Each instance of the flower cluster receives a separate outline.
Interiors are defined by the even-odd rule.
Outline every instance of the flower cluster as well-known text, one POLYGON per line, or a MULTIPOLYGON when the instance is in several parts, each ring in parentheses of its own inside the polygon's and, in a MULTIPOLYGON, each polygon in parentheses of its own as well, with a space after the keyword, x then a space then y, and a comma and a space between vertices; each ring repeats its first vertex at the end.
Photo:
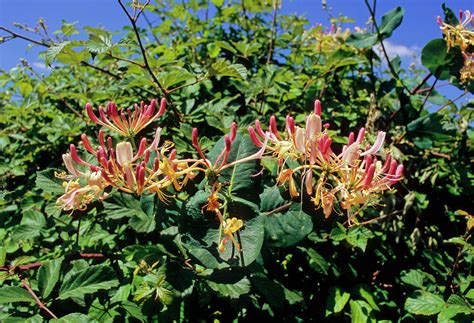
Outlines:
POLYGON ((229 240, 239 252, 240 246, 235 236, 244 225, 244 221, 228 214, 227 206, 232 197, 231 189, 221 191, 222 185, 218 178, 222 172, 240 163, 261 159, 265 155, 278 160, 278 174, 276 181, 278 185, 288 185, 291 198, 303 197, 301 192, 305 191, 317 208, 321 208, 327 218, 335 211, 346 210, 351 223, 358 212, 376 200, 381 194, 402 178, 403 165, 397 163, 389 153, 380 153, 385 139, 385 132, 380 131, 372 146, 365 141, 365 129, 361 128, 357 135, 350 133, 347 143, 338 154, 333 148, 333 141, 328 132, 329 124, 323 124, 321 117, 321 103, 316 99, 313 112, 307 116, 304 127, 297 126, 292 116, 286 116, 285 132, 278 131, 276 118, 272 115, 267 132, 263 130, 259 120, 255 120, 255 127, 248 127, 249 137, 259 149, 253 154, 237 159, 229 159, 237 134, 237 123, 232 123, 230 132, 223 137, 224 144, 219 154, 211 161, 205 154, 199 143, 197 127, 193 129, 191 141, 198 154, 198 159, 179 159, 172 142, 161 140, 161 127, 156 128, 153 139, 149 140, 145 137, 136 142, 134 137, 164 113, 166 101, 162 100, 158 110, 154 99, 148 106, 143 103, 133 108, 119 111, 114 103, 109 103, 105 108, 99 107, 99 118, 94 112, 90 104, 86 104, 86 111, 92 121, 127 138, 114 144, 114 139, 100 130, 94 145, 86 134, 81 134, 81 145, 90 157, 81 157, 75 145, 71 143, 69 152, 62 156, 68 173, 57 174, 64 182, 65 193, 57 199, 57 205, 65 211, 84 210, 92 201, 105 199, 108 195, 106 188, 113 188, 134 195, 155 194, 166 203, 172 196, 170 189, 178 191, 200 172, 204 174, 211 189, 204 209, 215 214, 220 224, 219 250, 224 251, 229 240))
POLYGON ((437 21, 440 26, 440 28, 445 37, 447 43, 448 51, 455 46, 459 46, 459 47, 464 58, 464 65, 460 71, 461 81, 464 82, 474 79, 474 54, 473 50, 474 46, 474 33, 473 28, 474 24, 472 15, 470 11, 466 10, 464 13, 460 10, 459 17, 459 22, 455 27, 443 21, 441 17, 437 16, 437 21))
POLYGON ((265 133, 257 119, 254 127, 248 127, 249 134, 254 144, 260 147, 265 146, 268 153, 278 160, 278 173, 277 184, 282 185, 288 184, 290 196, 294 198, 301 196, 298 186, 303 187, 314 203, 316 207, 321 207, 326 217, 330 216, 334 210, 346 210, 350 221, 354 219, 355 214, 378 198, 381 192, 388 189, 402 178, 403 166, 391 158, 390 154, 379 153, 385 139, 385 132, 380 131, 373 145, 364 145, 365 129, 361 127, 356 138, 354 132, 350 132, 347 143, 338 155, 332 148, 333 141, 329 136, 328 132, 329 124, 323 124, 321 118, 321 103, 316 99, 313 113, 307 116, 305 127, 296 126, 294 120, 290 115, 286 117, 285 133, 280 133, 277 128, 275 116, 270 117, 268 142, 267 146, 261 141, 265 133), (296 178, 301 178, 299 186, 296 178), (385 161, 380 160, 385 154, 385 161))
POLYGON ((140 195, 146 192, 156 193, 161 200, 165 201, 170 197, 167 193, 168 187, 173 186, 175 190, 180 190, 187 180, 196 176, 196 172, 200 170, 198 161, 193 160, 177 159, 175 150, 172 143, 166 142, 160 145, 161 128, 156 129, 154 138, 148 146, 146 137, 141 139, 137 149, 134 149, 135 144, 133 136, 163 114, 166 101, 162 99, 160 108, 157 113, 153 113, 157 102, 153 100, 148 106, 142 102, 140 107, 135 106, 135 110, 118 113, 115 104, 109 103, 106 109, 99 107, 100 120, 95 116, 91 109, 91 104, 86 104, 86 110, 92 121, 99 124, 124 136, 130 137, 128 141, 121 141, 114 146, 112 137, 105 138, 104 132, 100 130, 98 136, 98 144, 95 149, 86 134, 81 134, 82 146, 93 157, 85 160, 79 156, 76 146, 71 143, 69 153, 63 154, 63 161, 70 175, 60 174, 56 175, 65 180, 65 193, 57 201, 57 205, 65 210, 85 209, 90 202, 97 199, 104 199, 107 195, 103 190, 109 186, 125 192, 140 195))

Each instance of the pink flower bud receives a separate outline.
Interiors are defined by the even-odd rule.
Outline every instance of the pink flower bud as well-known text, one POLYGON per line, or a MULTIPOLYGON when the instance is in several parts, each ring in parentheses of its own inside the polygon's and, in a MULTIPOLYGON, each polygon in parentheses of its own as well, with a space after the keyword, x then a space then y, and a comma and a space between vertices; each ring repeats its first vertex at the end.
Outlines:
POLYGON ((227 135, 224 136, 225 145, 225 149, 227 153, 231 150, 231 145, 232 143, 230 137, 227 135))
POLYGON ((102 147, 105 152, 106 149, 104 136, 104 132, 101 130, 99 130, 99 137, 98 135, 100 147, 102 147))
POLYGON ((288 131, 290 135, 294 135, 295 131, 295 123, 293 118, 289 115, 287 115, 286 118, 286 125, 287 131, 288 131))
POLYGON ((81 159, 78 155, 77 152, 76 148, 74 144, 70 144, 70 153, 73 160, 77 163, 84 166, 89 166, 90 164, 81 159))
POLYGON ((365 128, 363 127, 359 129, 358 135, 356 141, 357 143, 361 144, 364 138, 365 132, 365 128))
MULTIPOLYGON (((158 111, 158 116, 162 116, 163 115, 165 111, 166 105, 167 102, 165 98, 162 98, 160 102, 160 107, 158 111)), ((155 105, 156 104, 156 100, 154 100, 151 102, 155 101, 155 105)))
POLYGON ((325 143, 322 150, 323 155, 325 155, 328 153, 328 149, 329 150, 332 143, 332 139, 330 138, 328 138, 325 143))
POLYGON ((263 138, 265 137, 265 134, 261 127, 260 121, 257 119, 256 118, 255 124, 255 128, 258 135, 263 138))
POLYGON ((145 164, 148 163, 150 156, 150 152, 149 150, 145 150, 144 161, 145 164))
POLYGON ((372 182, 375 170, 375 166, 373 163, 368 169, 364 182, 364 184, 363 188, 366 189, 370 187, 371 182, 372 182))
POLYGON ((351 145, 354 141, 354 132, 352 132, 349 134, 348 141, 348 145, 351 145))
POLYGON ((90 103, 87 103, 85 107, 89 118, 95 123, 100 123, 99 119, 97 117, 94 113, 92 109, 92 107, 90 103))
POLYGON ((174 149, 170 152, 169 156, 169 160, 172 161, 176 158, 177 152, 177 151, 178 150, 174 149))
POLYGON ((198 138, 198 130, 197 128, 193 128, 192 131, 192 143, 195 148, 199 147, 198 138))
POLYGON ((108 136, 107 141, 108 146, 107 146, 109 150, 113 148, 113 142, 111 137, 109 137, 108 136))
POLYGON ((81 134, 81 137, 82 143, 85 149, 90 153, 94 155, 95 155, 95 151, 92 147, 86 134, 81 134))
POLYGON ((320 100, 315 100, 314 105, 314 113, 319 116, 321 116, 322 110, 322 108, 320 100))
POLYGON ((443 25, 443 21, 441 17, 439 16, 437 16, 437 20, 436 18, 438 25, 442 26, 443 25))
POLYGON ((382 168, 382 173, 386 173, 388 170, 390 166, 391 162, 391 156, 389 152, 386 157, 385 163, 384 164, 382 168))
POLYGON ((135 159, 140 157, 143 156, 144 153, 146 148, 146 138, 142 138, 139 144, 139 147, 137 152, 134 158, 135 159))
POLYGON ((248 129, 248 131, 250 138, 254 144, 258 147, 262 147, 263 144, 260 141, 257 137, 254 129, 252 128, 254 127, 249 126, 248 129))
POLYGON ((231 126, 230 137, 231 138, 229 138, 232 143, 235 139, 236 138, 237 126, 235 122, 232 122, 231 126))
POLYGON ((159 170, 160 162, 159 157, 157 157, 154 159, 154 163, 153 172, 157 172, 159 170))
POLYGON ((330 125, 329 123, 326 123, 322 126, 326 129, 329 129, 330 125))
POLYGON ((279 138, 279 135, 276 124, 276 119, 274 115, 273 114, 270 118, 270 130, 273 134, 279 138))

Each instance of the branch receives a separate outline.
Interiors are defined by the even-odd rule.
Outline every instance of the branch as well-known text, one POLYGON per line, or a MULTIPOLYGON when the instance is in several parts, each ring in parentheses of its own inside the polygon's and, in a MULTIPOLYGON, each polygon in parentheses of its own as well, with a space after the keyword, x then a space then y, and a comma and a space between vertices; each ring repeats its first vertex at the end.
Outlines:
POLYGON ((52 311, 47 308, 44 304, 38 297, 29 285, 26 280, 21 274, 17 274, 20 279, 24 288, 25 288, 34 299, 37 305, 48 314, 51 318, 56 319, 57 319, 57 317, 52 311))
POLYGON ((155 84, 160 90, 175 114, 179 117, 181 115, 173 104, 169 95, 165 88, 161 84, 156 76, 153 72, 148 60, 145 47, 144 46, 136 23, 139 16, 144 10, 147 5, 151 2, 148 0, 137 14, 133 16, 129 13, 122 1, 123 0, 118 0, 118 2, 124 12, 128 18, 131 24, 138 42, 140 49, 144 62, 144 68, 147 70, 155 84))
POLYGON ((413 95, 417 93, 419 89, 423 86, 432 75, 432 74, 433 73, 429 72, 418 85, 413 88, 410 92, 411 95, 413 95))
POLYGON ((422 111, 424 106, 428 99, 435 87, 435 86, 439 79, 437 78, 436 78, 425 97, 420 107, 417 112, 418 115, 420 115, 422 111))
POLYGON ((400 82, 405 90, 410 93, 410 91, 403 82, 398 74, 395 70, 389 58, 385 47, 380 35, 380 31, 375 18, 375 13, 374 11, 368 2, 368 0, 364 0, 365 3, 368 9, 373 21, 373 24, 376 30, 377 36, 382 48, 382 51, 387 62, 390 71, 394 78, 395 78, 400 81, 400 82))
MULTIPOLYGON (((30 264, 17 266, 11 265, 0 266, 0 271, 4 271, 20 273, 24 271, 28 271, 29 270, 38 268, 42 266, 43 262, 38 261, 40 262, 35 262, 30 264)), ((67 261, 70 261, 76 259, 98 259, 107 258, 107 255, 106 255, 102 253, 73 253, 67 256, 66 257, 67 261)))
POLYGON ((273 3, 273 15, 271 29, 271 38, 270 38, 268 54, 266 63, 268 64, 272 61, 273 53, 273 49, 275 40, 276 32, 276 21, 278 9, 277 7, 278 3, 278 0, 274 0, 273 3))

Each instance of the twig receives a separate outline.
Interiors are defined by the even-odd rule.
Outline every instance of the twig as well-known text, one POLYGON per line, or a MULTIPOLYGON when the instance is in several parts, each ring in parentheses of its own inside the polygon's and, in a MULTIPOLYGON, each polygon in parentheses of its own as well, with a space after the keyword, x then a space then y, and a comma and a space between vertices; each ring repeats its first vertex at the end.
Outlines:
POLYGON ((432 75, 432 74, 433 73, 429 72, 418 85, 413 88, 410 92, 411 95, 413 95, 417 93, 419 89, 423 86, 432 75))
POLYGON ((18 276, 20 279, 24 288, 25 288, 34 299, 37 305, 48 314, 51 318, 56 319, 57 319, 57 317, 52 311, 48 309, 45 305, 38 297, 29 285, 26 280, 19 272, 18 276))
POLYGON ((129 13, 122 1, 123 0, 117 0, 122 9, 128 18, 131 24, 138 42, 140 49, 144 62, 144 67, 150 75, 152 79, 155 84, 159 89, 176 115, 176 116, 180 117, 181 115, 173 104, 169 95, 165 88, 163 87, 154 73, 150 65, 147 57, 146 50, 141 39, 140 33, 137 26, 137 20, 141 12, 143 12, 145 8, 149 3, 150 1, 148 0, 137 14, 133 16, 129 13))
POLYGON ((463 97, 464 96, 468 93, 466 90, 465 92, 461 94, 457 97, 451 100, 449 100, 449 102, 437 110, 436 113, 440 112, 442 110, 448 106, 452 104, 456 101, 463 97))
POLYGON ((417 112, 418 115, 420 115, 423 109, 423 108, 432 92, 433 91, 435 86, 439 79, 436 76, 436 78, 425 97, 420 107, 417 112))
POLYGON ((410 91, 403 82, 391 63, 387 52, 382 39, 381 40, 380 32, 379 28, 376 22, 375 13, 368 1, 369 0, 364 0, 365 3, 371 15, 375 29, 376 29, 377 37, 382 48, 382 51, 387 62, 389 69, 393 76, 395 78, 400 81, 400 82, 405 90, 410 93, 410 91))
MULTIPOLYGON (((11 265, 0 266, 0 271, 16 272, 19 273, 33 269, 40 268, 43 264, 43 262, 35 262, 30 264, 17 266, 11 265)), ((105 258, 108 256, 107 255, 100 253, 73 253, 65 257, 68 261, 80 258, 87 259, 98 259, 105 258)))
POLYGON ((267 64, 271 63, 273 55, 273 49, 275 40, 276 32, 276 22, 278 10, 278 0, 273 0, 273 13, 271 29, 271 38, 270 38, 268 54, 267 59, 267 64))
POLYGON ((292 203, 290 202, 286 204, 285 204, 274 209, 265 213, 264 214, 268 216, 273 214, 284 210, 289 208, 290 206, 291 208, 292 203))
POLYGON ((168 89, 168 93, 171 93, 183 88, 194 85, 210 78, 206 76, 207 77, 198 78, 194 81, 193 82, 184 84, 180 86, 178 86, 169 90, 168 89))
POLYGON ((140 67, 142 68, 146 67, 144 65, 138 62, 134 61, 130 59, 120 57, 116 56, 109 52, 107 55, 116 60, 121 61, 127 62, 129 63, 140 67))

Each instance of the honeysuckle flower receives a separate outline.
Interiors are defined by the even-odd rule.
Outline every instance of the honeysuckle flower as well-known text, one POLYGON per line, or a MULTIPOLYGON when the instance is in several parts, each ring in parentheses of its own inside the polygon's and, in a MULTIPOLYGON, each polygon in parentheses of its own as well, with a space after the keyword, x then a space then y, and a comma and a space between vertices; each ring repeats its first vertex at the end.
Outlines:
POLYGON ((102 178, 101 172, 89 172, 81 173, 82 178, 85 182, 87 184, 81 187, 80 178, 75 178, 63 183, 65 189, 65 193, 57 199, 56 205, 65 211, 81 210, 85 210, 88 204, 95 200, 101 200, 107 197, 107 193, 104 193, 104 189, 107 185, 102 178))
POLYGON ((459 14, 459 23, 455 26, 449 24, 445 22, 438 15, 437 21, 443 34, 444 34, 446 40, 448 52, 453 47, 458 45, 464 58, 464 64, 460 71, 461 82, 463 82, 474 79, 474 32, 473 28, 474 24, 473 17, 470 11, 466 10, 463 18, 463 11, 461 10, 459 14))
MULTIPOLYGON (((296 176, 301 178, 301 189, 305 190, 317 208, 322 208, 325 217, 329 217, 337 208, 346 210, 351 221, 354 215, 379 197, 384 190, 389 190, 393 184, 400 180, 403 174, 403 166, 392 159, 388 153, 384 164, 378 159, 386 137, 386 132, 379 131, 373 145, 364 142, 365 134, 365 128, 360 129, 356 138, 353 132, 349 134, 347 143, 339 154, 335 153, 332 147, 333 142, 327 131, 328 125, 322 125, 320 101, 316 100, 314 110, 306 119, 306 124, 304 128, 295 125, 294 120, 290 115, 286 117, 285 133, 278 133, 275 117, 271 117, 268 131, 270 135, 265 150, 278 160, 278 170, 277 185, 288 185, 290 196, 295 199, 301 195, 297 183, 296 176)), ((255 123, 255 128, 249 127, 249 134, 254 144, 260 147, 264 146, 260 139, 264 134, 258 119, 255 123)))
POLYGON ((118 111, 116 104, 112 102, 107 104, 105 108, 101 106, 98 107, 99 117, 96 116, 90 103, 86 103, 86 112, 90 119, 95 123, 101 125, 126 137, 132 138, 151 123, 164 114, 166 105, 166 100, 162 98, 159 109, 155 112, 157 103, 156 100, 152 100, 149 105, 145 105, 143 101, 141 102, 139 107, 136 103, 133 109, 124 109, 118 111))
POLYGON ((231 240, 236 249, 239 251, 241 250, 240 244, 237 241, 234 236, 235 233, 242 228, 244 224, 242 220, 235 217, 228 219, 223 222, 223 232, 225 236, 220 242, 218 248, 220 252, 224 252, 228 241, 231 240))

